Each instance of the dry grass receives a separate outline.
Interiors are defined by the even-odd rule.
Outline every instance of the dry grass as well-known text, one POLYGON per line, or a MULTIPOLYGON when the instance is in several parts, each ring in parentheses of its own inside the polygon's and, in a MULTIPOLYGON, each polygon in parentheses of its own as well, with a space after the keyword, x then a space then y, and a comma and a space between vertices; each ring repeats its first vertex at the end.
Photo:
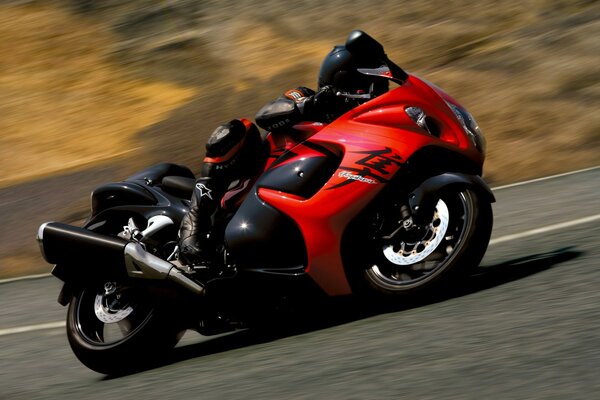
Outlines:
POLYGON ((74 1, 63 1, 62 8, 46 5, 4 6, 0 15, 0 37, 11 38, 0 42, 3 73, 0 79, 1 135, 0 166, 5 172, 0 185, 116 157, 144 154, 143 162, 168 159, 196 165, 202 142, 216 124, 238 115, 251 116, 261 105, 291 85, 313 86, 322 56, 352 28, 363 28, 385 43, 388 54, 406 68, 441 85, 473 111, 488 137, 489 158, 485 169, 492 182, 504 182, 594 164, 598 145, 600 78, 596 68, 600 61, 600 8, 596 2, 508 1, 501 5, 469 1, 454 5, 444 1, 410 2, 382 1, 375 7, 368 2, 312 1, 297 3, 275 0, 263 2, 196 2, 191 0, 107 2, 87 1, 91 8, 86 13, 72 13, 74 1))
POLYGON ((71 170, 124 155, 135 153, 139 144, 130 139, 136 132, 167 117, 170 110, 177 107, 194 95, 197 91, 192 88, 183 88, 171 83, 149 81, 129 76, 124 68, 108 61, 103 50, 116 39, 101 25, 72 15, 60 9, 44 7, 4 7, 0 13, 0 37, 10 40, 0 40, 0 63, 2 70, 0 77, 0 108, 2 116, 0 120, 0 168, 3 172, 0 182, 0 187, 50 174, 71 170))

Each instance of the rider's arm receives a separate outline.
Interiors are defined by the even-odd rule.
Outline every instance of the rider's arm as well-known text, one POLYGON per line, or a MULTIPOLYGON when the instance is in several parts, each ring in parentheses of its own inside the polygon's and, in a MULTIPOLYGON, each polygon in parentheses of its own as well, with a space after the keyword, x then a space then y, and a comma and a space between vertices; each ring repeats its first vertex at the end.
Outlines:
POLYGON ((255 117, 257 125, 268 131, 275 131, 281 129, 289 128, 301 121, 310 119, 307 114, 313 109, 313 105, 315 92, 305 87, 299 87, 288 91, 281 96, 266 105, 259 110, 255 117))

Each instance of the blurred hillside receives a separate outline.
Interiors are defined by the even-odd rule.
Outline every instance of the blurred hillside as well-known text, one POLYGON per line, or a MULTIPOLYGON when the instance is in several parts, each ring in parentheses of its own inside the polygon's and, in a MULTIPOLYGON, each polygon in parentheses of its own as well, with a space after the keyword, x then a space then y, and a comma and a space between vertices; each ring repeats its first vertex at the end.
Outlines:
POLYGON ((499 183, 595 164, 600 140, 600 70, 600 4, 596 1, 563 1, 541 0, 495 2, 434 0, 419 2, 381 0, 376 6, 366 1, 261 1, 134 0, 126 2, 110 0, 6 1, 0 3, 0 86, 2 179, 0 186, 48 173, 126 158, 132 170, 155 160, 171 160, 197 167, 204 141, 215 126, 236 116, 252 117, 257 109, 289 87, 301 84, 314 87, 320 61, 334 44, 342 42, 352 28, 364 29, 382 42, 391 58, 408 70, 438 84, 466 105, 478 120, 488 140, 489 155, 485 170, 490 181, 499 183))
MULTIPOLYGON (((387 0, 377 2, 340 0, 291 2, 283 0, 245 1, 185 0, 0 0, 0 151, 0 188, 79 171, 92 174, 103 168, 112 168, 101 179, 120 179, 132 171, 158 161, 180 162, 197 170, 203 153, 203 144, 214 127, 235 117, 252 117, 261 106, 292 86, 305 85, 314 88, 320 62, 334 44, 342 43, 350 30, 358 28, 366 31, 383 43, 389 56, 408 71, 424 77, 447 90, 475 115, 488 141, 488 158, 484 169, 489 183, 497 184, 596 165, 600 141, 600 1, 509 0, 501 2, 430 0, 422 2, 387 0)), ((54 212, 55 219, 68 219, 85 212, 86 197, 69 202, 70 211, 54 212)), ((7 231, 2 239, 18 241, 20 235, 7 231)), ((0 258, 9 252, 6 242, 0 250, 0 258)), ((87 180, 86 193, 95 186, 87 180)))

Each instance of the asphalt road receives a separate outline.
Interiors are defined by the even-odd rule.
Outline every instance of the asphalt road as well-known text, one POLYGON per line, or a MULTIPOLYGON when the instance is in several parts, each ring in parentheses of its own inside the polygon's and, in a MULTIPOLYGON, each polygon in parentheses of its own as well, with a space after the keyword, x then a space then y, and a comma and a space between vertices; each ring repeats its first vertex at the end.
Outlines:
POLYGON ((383 398, 438 399, 597 399, 600 391, 600 168, 585 172, 496 190, 495 225, 492 242, 478 274, 465 281, 465 286, 430 303, 369 315, 346 309, 343 315, 322 315, 324 323, 307 326, 295 333, 270 338, 245 332, 208 340, 190 333, 163 365, 127 376, 108 378, 83 367, 72 354, 62 327, 35 329, 40 324, 61 322, 66 311, 54 301, 61 285, 53 277, 0 284, 0 399, 138 399, 220 398, 273 399, 376 399, 383 398), (33 327, 31 332, 11 333, 9 328, 33 327))
MULTIPOLYGON (((90 189, 105 183, 124 178, 124 176, 117 178, 120 165, 112 165, 105 167, 95 167, 69 174, 52 177, 32 182, 28 182, 0 189, 0 215, 2 222, 0 226, 0 270, 5 277, 9 269, 18 270, 27 270, 31 260, 40 260, 39 251, 34 239, 40 224, 49 221, 79 222, 86 217, 89 206, 90 189)), ((49 269, 44 266, 36 271, 49 269)))

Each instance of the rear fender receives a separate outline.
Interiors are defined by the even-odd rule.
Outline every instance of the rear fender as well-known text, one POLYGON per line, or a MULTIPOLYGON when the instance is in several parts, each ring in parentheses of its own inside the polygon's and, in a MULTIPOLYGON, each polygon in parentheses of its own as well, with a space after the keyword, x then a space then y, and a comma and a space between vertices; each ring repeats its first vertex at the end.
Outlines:
POLYGON ((150 191, 136 183, 124 181, 126 182, 110 183, 99 187, 94 190, 91 197, 92 217, 107 209, 123 205, 154 205, 158 203, 157 199, 150 191))
POLYGON ((173 225, 178 227, 182 219, 188 211, 189 201, 163 191, 158 187, 146 187, 134 182, 127 182, 111 183, 97 188, 92 194, 92 212, 85 224, 86 229, 105 233, 114 234, 121 231, 123 226, 127 224, 128 219, 132 217, 137 226, 141 229, 145 229, 147 221, 154 216, 164 216, 169 218, 173 221, 173 225))
POLYGON ((167 176, 177 176, 189 178, 194 178, 194 174, 186 166, 169 163, 160 163, 162 164, 157 164, 143 170, 127 178, 126 181, 144 181, 149 184, 157 183, 167 176))

